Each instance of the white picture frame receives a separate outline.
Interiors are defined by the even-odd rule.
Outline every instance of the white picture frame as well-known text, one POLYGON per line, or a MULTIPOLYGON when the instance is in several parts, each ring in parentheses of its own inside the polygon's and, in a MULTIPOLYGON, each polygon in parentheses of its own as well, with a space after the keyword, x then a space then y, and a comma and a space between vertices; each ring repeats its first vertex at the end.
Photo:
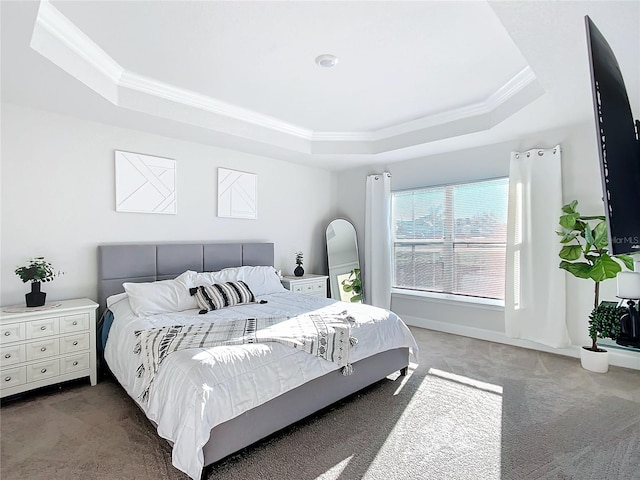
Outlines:
POLYGON ((218 167, 218 217, 250 219, 257 219, 257 176, 256 174, 218 167))
POLYGON ((116 211, 134 213, 173 214, 177 214, 176 160, 172 159, 130 152, 115 150, 115 159, 116 211))

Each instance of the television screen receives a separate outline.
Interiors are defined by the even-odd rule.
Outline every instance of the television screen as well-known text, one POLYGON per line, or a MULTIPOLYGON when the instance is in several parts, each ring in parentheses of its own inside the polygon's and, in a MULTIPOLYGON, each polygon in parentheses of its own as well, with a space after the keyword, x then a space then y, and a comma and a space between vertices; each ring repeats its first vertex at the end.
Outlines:
POLYGON ((605 38, 589 17, 585 17, 595 118, 596 124, 605 211, 609 235, 610 252, 614 254, 640 254, 640 143, 638 139, 640 122, 634 122, 633 115, 620 68, 613 52, 605 38))

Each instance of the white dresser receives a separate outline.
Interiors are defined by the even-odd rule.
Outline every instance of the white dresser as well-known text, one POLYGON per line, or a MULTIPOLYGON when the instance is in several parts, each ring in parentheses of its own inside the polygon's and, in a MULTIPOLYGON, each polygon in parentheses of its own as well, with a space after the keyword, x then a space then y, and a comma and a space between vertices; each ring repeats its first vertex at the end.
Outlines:
POLYGON ((48 385, 83 377, 90 376, 91 386, 97 383, 96 340, 96 311, 98 304, 88 299, 76 299, 48 303, 45 308, 39 307, 28 309, 17 307, 0 307, 0 398, 48 385))
POLYGON ((292 276, 286 276, 282 277, 281 281, 284 287, 293 292, 316 296, 327 297, 327 282, 328 276, 324 275, 306 274, 300 277, 292 276))

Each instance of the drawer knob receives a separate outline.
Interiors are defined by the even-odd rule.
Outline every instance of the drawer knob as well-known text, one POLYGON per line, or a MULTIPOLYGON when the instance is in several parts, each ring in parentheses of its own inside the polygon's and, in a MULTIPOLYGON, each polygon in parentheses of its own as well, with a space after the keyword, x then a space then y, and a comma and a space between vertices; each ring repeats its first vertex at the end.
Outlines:
POLYGON ((46 347, 41 347, 40 351, 43 352, 47 351, 46 350, 46 347))
POLYGON ((4 358, 8 359, 11 358, 11 354, 7 353, 8 354, 5 354, 4 358))
POLYGON ((43 331, 46 330, 46 326, 42 326, 39 328, 43 331))
POLYGON ((42 372, 43 374, 47 372, 47 369, 46 368, 42 368, 41 370, 41 374, 42 372))
POLYGON ((78 324, 78 322, 77 321, 73 321, 72 324, 73 326, 77 326, 78 324))
POLYGON ((11 332, 9 331, 5 331, 4 335, 6 336, 10 336, 11 334, 11 332))
POLYGON ((12 377, 10 376, 8 376, 4 378, 5 382, 7 382, 11 381, 12 377))
POLYGON ((73 366, 77 366, 78 365, 78 361, 74 361, 73 364, 73 366))
POLYGON ((78 341, 74 341, 73 344, 73 346, 77 346, 78 345, 78 341))

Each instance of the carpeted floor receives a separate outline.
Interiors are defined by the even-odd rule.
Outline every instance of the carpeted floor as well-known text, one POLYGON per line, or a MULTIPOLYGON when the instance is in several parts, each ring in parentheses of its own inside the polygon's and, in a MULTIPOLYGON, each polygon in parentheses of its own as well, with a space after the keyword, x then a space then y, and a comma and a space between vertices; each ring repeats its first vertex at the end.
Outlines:
MULTIPOLYGON (((420 363, 408 376, 385 380, 350 399, 218 464, 205 472, 209 480, 295 479, 353 480, 358 479, 608 479, 640 479, 640 371, 612 367, 607 374, 593 374, 580 368, 579 360, 442 333, 412 328, 421 349, 420 363)), ((188 479, 171 466, 171 451, 123 390, 111 379, 90 388, 85 381, 47 390, 2 403, 0 414, 1 435, 0 478, 5 479, 140 479, 188 479)))

